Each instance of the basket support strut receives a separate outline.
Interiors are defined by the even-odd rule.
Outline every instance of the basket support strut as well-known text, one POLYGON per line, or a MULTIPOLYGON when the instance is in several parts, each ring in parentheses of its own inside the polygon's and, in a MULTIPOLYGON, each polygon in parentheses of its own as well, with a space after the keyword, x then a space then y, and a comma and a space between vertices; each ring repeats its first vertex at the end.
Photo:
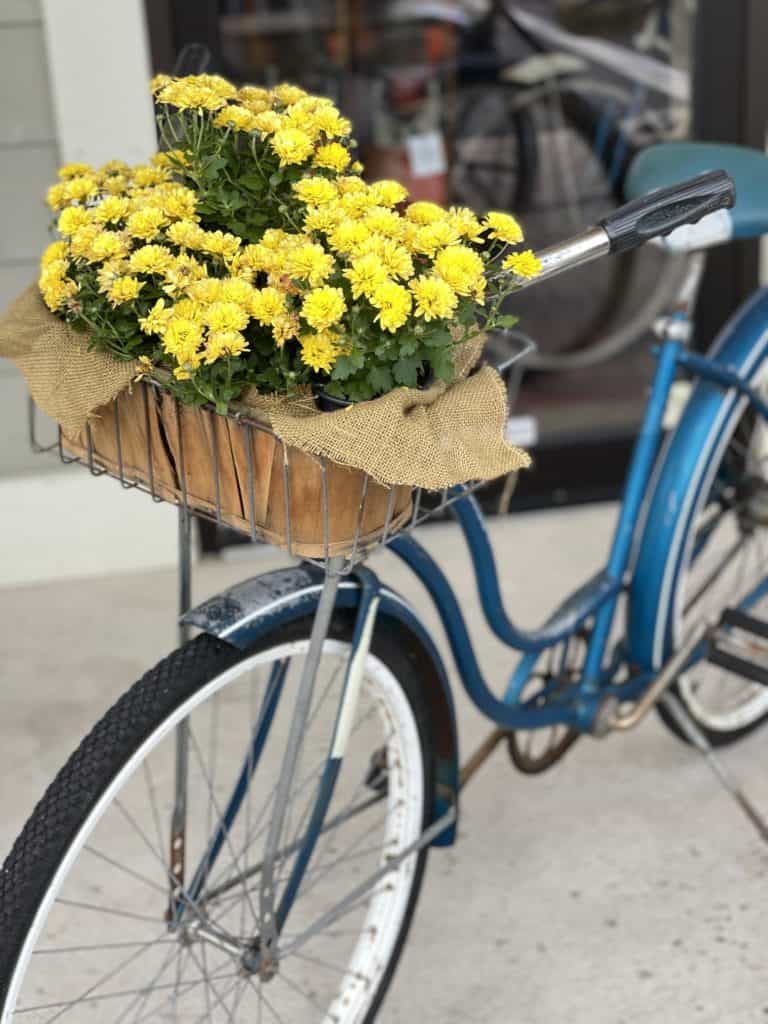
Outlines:
MULTIPOLYGON (((173 881, 168 913, 168 920, 171 927, 178 919, 177 907, 184 891, 185 877, 185 843, 187 808, 187 792, 189 745, 189 725, 186 719, 178 724, 175 731, 175 767, 174 804, 171 819, 169 860, 170 866, 169 877, 173 881)), ((190 628, 181 619, 191 607, 191 515, 183 504, 178 507, 178 585, 179 613, 178 638, 180 646, 189 640, 190 628)))

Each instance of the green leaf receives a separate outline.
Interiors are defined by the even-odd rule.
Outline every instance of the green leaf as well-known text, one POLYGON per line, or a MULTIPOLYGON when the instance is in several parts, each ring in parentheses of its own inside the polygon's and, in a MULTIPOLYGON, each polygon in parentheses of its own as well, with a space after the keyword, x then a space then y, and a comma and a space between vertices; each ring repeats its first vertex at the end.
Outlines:
POLYGON ((449 330, 444 328, 439 328, 424 334, 423 339, 424 344, 430 347, 438 347, 451 346, 453 343, 453 338, 449 330))
POLYGON ((419 342, 414 336, 407 336, 399 341, 399 352, 401 356, 409 356, 414 354, 417 350, 419 346, 419 342))
POLYGON ((283 174, 279 169, 269 176, 269 184, 273 187, 275 187, 282 183, 283 179, 283 174))
POLYGON ((368 380, 376 393, 385 393, 393 389, 394 383, 392 374, 388 367, 384 366, 375 366, 368 372, 368 380))
POLYGON ((519 317, 511 314, 504 314, 495 318, 494 322, 496 326, 506 329, 509 329, 515 326, 519 321, 519 317))
POLYGON ((453 350, 448 348, 434 349, 430 354, 430 364, 436 376, 447 383, 451 383, 454 378, 454 369, 453 350))
POLYGON ((402 357, 396 361, 393 367, 394 378, 397 383, 409 387, 416 387, 418 380, 418 373, 421 366, 421 360, 412 356, 402 357))

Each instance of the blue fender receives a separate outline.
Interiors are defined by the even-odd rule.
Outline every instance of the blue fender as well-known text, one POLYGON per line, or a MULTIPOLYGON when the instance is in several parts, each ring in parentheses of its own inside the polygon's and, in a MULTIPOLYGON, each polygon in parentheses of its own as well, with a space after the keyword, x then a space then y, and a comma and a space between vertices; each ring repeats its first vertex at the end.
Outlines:
MULTIPOLYGON (((642 671, 657 671, 673 651, 675 625, 682 608, 681 567, 688 555, 688 546, 693 542, 693 531, 689 529, 709 491, 733 426, 741 416, 749 399, 735 388, 726 388, 701 378, 692 391, 676 430, 666 441, 655 468, 648 501, 643 512, 627 609, 628 662, 642 671)), ((760 290, 727 322, 707 355, 709 359, 738 373, 745 382, 754 382, 768 351, 768 290, 760 290)))
MULTIPOLYGON (((317 606, 324 579, 323 573, 309 564, 268 572, 244 581, 210 598, 184 615, 181 622, 224 640, 242 650, 250 649, 270 632, 285 624, 312 614, 317 606)), ((458 813, 459 755, 454 703, 443 661, 429 633, 410 604, 393 590, 382 585, 377 623, 389 620, 397 624, 418 672, 429 712, 433 743, 433 776, 435 780, 435 798, 430 823, 437 820, 453 805, 458 813)), ((336 603, 336 608, 355 609, 360 601, 361 585, 353 575, 340 580, 336 603)), ((455 842, 456 823, 434 839, 433 845, 446 846, 455 842)))

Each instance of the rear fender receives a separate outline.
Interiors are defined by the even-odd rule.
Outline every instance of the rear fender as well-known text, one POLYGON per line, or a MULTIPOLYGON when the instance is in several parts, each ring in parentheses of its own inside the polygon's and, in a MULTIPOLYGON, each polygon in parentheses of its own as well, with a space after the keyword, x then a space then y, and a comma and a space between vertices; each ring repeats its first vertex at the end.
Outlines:
MULTIPOLYGON (((324 581, 323 572, 311 566, 302 565, 273 571, 244 581, 210 598, 183 616, 182 623, 224 640, 243 651, 251 648, 270 632, 285 624, 312 614, 317 606, 324 581)), ((444 664, 427 630, 409 603, 389 587, 381 586, 377 623, 389 619, 400 628, 421 680, 429 713, 433 742, 433 770, 436 786, 431 821, 435 821, 453 805, 458 813, 459 757, 454 704, 444 664)), ((337 593, 336 608, 355 609, 360 601, 361 586, 354 575, 341 579, 337 593)), ((455 824, 435 838, 433 845, 446 846, 455 842, 455 824)))

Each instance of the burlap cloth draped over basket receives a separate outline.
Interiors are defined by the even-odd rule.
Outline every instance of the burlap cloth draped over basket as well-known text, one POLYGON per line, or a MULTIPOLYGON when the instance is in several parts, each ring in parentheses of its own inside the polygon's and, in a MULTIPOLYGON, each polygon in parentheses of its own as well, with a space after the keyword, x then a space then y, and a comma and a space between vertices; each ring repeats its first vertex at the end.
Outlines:
MULTIPOLYGON (((372 490, 388 495, 388 488, 397 487, 396 513, 405 519, 412 486, 438 490, 471 480, 489 480, 530 465, 528 454, 504 440, 507 413, 506 388, 497 373, 487 366, 468 376, 480 353, 478 344, 457 346, 457 380, 449 387, 440 381, 425 391, 401 388, 375 400, 330 413, 318 412, 310 397, 278 398, 246 393, 234 407, 237 412, 268 425, 289 450, 305 454, 299 475, 304 485, 310 464, 322 456, 334 465, 330 469, 357 471, 357 485, 365 472, 372 478, 372 490)), ((111 404, 120 395, 120 431, 125 434, 126 415, 140 411, 135 395, 145 387, 132 384, 138 373, 138 363, 118 360, 105 353, 88 350, 86 336, 72 330, 47 310, 35 285, 19 297, 0 322, 0 355, 12 359, 23 373, 35 403, 61 425, 68 446, 76 453, 81 451, 88 425, 99 459, 113 470, 104 438, 112 417, 111 404)), ((211 413, 187 407, 181 411, 184 433, 195 424, 198 443, 216 444, 217 431, 228 433, 228 451, 232 458, 238 445, 233 440, 234 422, 216 416, 218 423, 210 425, 211 413)), ((170 399, 155 396, 150 429, 169 435, 170 399)), ((156 467, 155 477, 178 494, 178 466, 156 467)), ((242 507, 225 511, 224 519, 240 526, 250 516, 242 507)), ((172 438, 166 435, 157 447, 173 451, 172 438)), ((241 497, 245 488, 239 472, 232 472, 241 497)), ((263 463, 264 451, 254 453, 263 463)), ((365 499, 376 505, 376 495, 365 499)), ((202 506, 211 504, 200 495, 202 506)))

